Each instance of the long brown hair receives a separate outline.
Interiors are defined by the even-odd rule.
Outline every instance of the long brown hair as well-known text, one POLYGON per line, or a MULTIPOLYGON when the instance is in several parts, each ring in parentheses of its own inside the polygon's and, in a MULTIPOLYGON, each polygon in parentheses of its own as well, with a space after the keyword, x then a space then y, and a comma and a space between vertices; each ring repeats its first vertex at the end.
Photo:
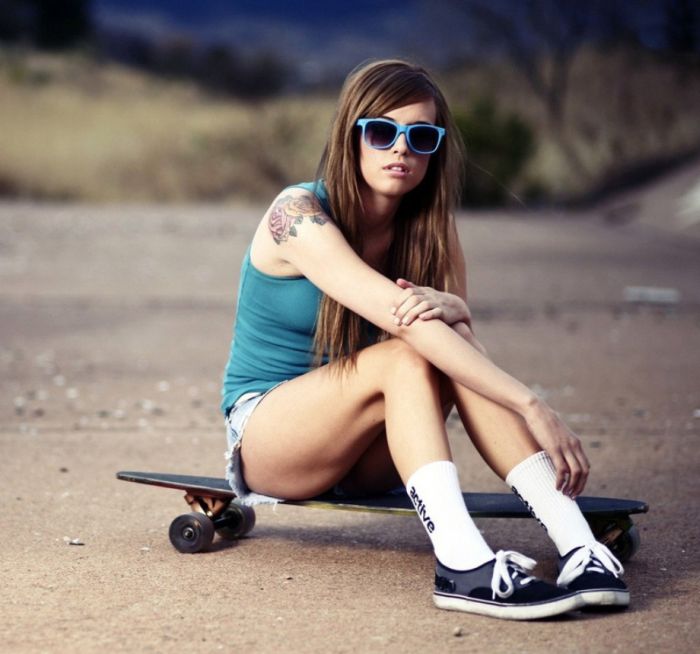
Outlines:
MULTIPOLYGON (((395 218, 394 236, 387 258, 386 270, 380 271, 393 280, 403 277, 418 285, 444 290, 452 289, 455 282, 449 254, 449 243, 455 232, 453 212, 459 197, 464 157, 463 146, 443 95, 424 68, 400 60, 382 60, 363 65, 351 72, 343 86, 327 143, 318 168, 318 178, 324 179, 334 220, 353 249, 361 255, 363 244, 359 221, 363 211, 360 194, 359 137, 355 122, 361 117, 378 117, 394 109, 431 98, 436 105, 436 124, 446 128, 446 136, 438 151, 432 155, 424 178, 418 186, 403 197, 395 218)), ((344 364, 353 364, 357 353, 368 341, 367 327, 359 316, 324 294, 319 308, 314 346, 317 364, 327 354, 329 362, 340 361, 344 364)))

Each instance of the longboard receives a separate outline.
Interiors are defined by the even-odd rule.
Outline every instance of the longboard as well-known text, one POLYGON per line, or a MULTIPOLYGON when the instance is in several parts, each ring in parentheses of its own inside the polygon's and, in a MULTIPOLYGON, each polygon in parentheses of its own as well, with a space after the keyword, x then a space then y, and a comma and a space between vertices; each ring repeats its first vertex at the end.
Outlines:
MULTIPOLYGON (((192 509, 191 513, 179 516, 171 523, 169 534, 172 545, 180 552, 193 553, 205 550, 210 546, 216 532, 224 539, 234 540, 245 536, 255 526, 255 512, 253 508, 239 504, 227 481, 221 478, 150 472, 120 471, 116 476, 121 480, 181 490, 185 491, 185 499, 192 509)), ((582 496, 576 500, 598 540, 605 543, 622 562, 631 558, 640 546, 639 532, 629 516, 648 512, 648 505, 642 501, 613 498, 582 496)), ((417 515, 408 495, 404 492, 366 497, 339 497, 335 495, 325 495, 307 500, 282 500, 280 504, 322 509, 330 509, 401 515, 417 515)), ((484 493, 464 492, 463 497, 470 514, 476 518, 531 518, 529 510, 519 498, 510 493, 484 493)))

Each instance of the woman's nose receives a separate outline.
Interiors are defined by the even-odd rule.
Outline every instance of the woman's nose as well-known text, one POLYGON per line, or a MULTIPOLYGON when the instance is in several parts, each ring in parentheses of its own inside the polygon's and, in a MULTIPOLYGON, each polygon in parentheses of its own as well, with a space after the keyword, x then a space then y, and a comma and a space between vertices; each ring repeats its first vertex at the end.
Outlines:
POLYGON ((408 146, 406 138, 406 134, 400 134, 393 146, 392 151, 398 153, 404 153, 408 150, 408 146))

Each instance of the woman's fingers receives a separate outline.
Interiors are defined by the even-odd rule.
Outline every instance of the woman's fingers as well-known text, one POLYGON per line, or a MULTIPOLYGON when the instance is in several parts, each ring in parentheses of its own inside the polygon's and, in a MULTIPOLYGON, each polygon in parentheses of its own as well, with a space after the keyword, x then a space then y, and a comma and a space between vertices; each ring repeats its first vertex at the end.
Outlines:
POLYGON ((574 498, 581 494, 586 484, 590 470, 590 466, 580 440, 560 419, 559 423, 561 430, 565 432, 563 439, 563 454, 569 469, 569 475, 564 492, 568 495, 574 498))
POLYGON ((402 299, 398 305, 392 311, 395 317, 394 322, 397 324, 405 324, 405 320, 410 311, 423 302, 423 299, 419 296, 412 294, 402 299))
POLYGON ((572 435, 566 439, 565 446, 550 453, 556 472, 556 488, 573 499, 580 495, 585 487, 590 470, 590 466, 579 439, 572 435))
POLYGON ((580 495, 583 491, 587 482, 590 471, 590 465, 584 451, 579 439, 574 437, 574 442, 572 445, 572 454, 576 459, 580 470, 580 474, 576 483, 577 484, 572 484, 571 495, 574 498, 580 495))
POLYGON ((582 470, 579 462, 570 450, 567 450, 564 454, 567 464, 569 472, 568 478, 562 490, 563 493, 573 497, 575 491, 579 486, 582 473, 582 470))
POLYGON ((471 324, 471 315, 465 302, 457 296, 447 293, 441 292, 429 287, 420 287, 402 278, 398 278, 396 284, 404 290, 398 295, 390 310, 394 317, 394 324, 408 326, 417 319, 426 320, 438 318, 451 325, 459 321, 471 324))
POLYGON ((391 309, 392 314, 395 316, 394 320, 395 324, 399 324, 408 325, 424 312, 429 311, 435 308, 435 304, 429 301, 423 289, 400 279, 396 283, 403 282, 409 284, 397 299, 395 304, 391 309))
POLYGON ((467 304, 466 307, 466 314, 463 322, 465 322, 470 328, 471 330, 472 326, 472 318, 470 309, 469 308, 467 304))
POLYGON ((420 300, 414 306, 404 313, 403 317, 400 322, 400 324, 407 326, 411 324, 416 318, 421 317, 425 314, 436 309, 439 313, 440 310, 425 300, 420 300))
POLYGON ((556 489, 564 492, 564 489, 569 476, 569 467, 564 457, 558 448, 549 450, 548 453, 554 466, 556 473, 555 485, 556 489))
POLYGON ((443 314, 442 309, 438 307, 436 307, 423 312, 418 316, 422 320, 429 320, 439 318, 441 318, 443 314))
POLYGON ((570 497, 574 498, 581 494, 586 484, 590 470, 590 465, 579 439, 566 425, 557 414, 541 402, 528 417, 528 424, 536 440, 550 456, 556 472, 555 487, 559 490, 570 497))
POLYGON ((440 317, 442 310, 431 303, 424 300, 417 305, 406 314, 402 322, 405 325, 409 325, 417 319, 425 320, 440 317))
MULTIPOLYGON (((412 287, 404 288, 403 292, 397 297, 391 309, 392 313, 398 315, 404 305, 412 299, 410 298, 415 298, 418 294, 418 289, 412 285, 410 286, 412 287)), ((412 305, 408 307, 408 308, 412 308, 412 305)))

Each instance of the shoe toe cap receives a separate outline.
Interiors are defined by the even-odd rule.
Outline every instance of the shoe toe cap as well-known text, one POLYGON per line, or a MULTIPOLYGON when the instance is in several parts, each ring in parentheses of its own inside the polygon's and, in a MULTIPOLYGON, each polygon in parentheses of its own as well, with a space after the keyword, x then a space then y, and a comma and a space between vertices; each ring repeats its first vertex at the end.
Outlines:
POLYGON ((593 572, 583 574, 569 584, 567 588, 572 591, 608 590, 625 591, 627 590, 625 583, 620 579, 611 574, 604 574, 593 572))

